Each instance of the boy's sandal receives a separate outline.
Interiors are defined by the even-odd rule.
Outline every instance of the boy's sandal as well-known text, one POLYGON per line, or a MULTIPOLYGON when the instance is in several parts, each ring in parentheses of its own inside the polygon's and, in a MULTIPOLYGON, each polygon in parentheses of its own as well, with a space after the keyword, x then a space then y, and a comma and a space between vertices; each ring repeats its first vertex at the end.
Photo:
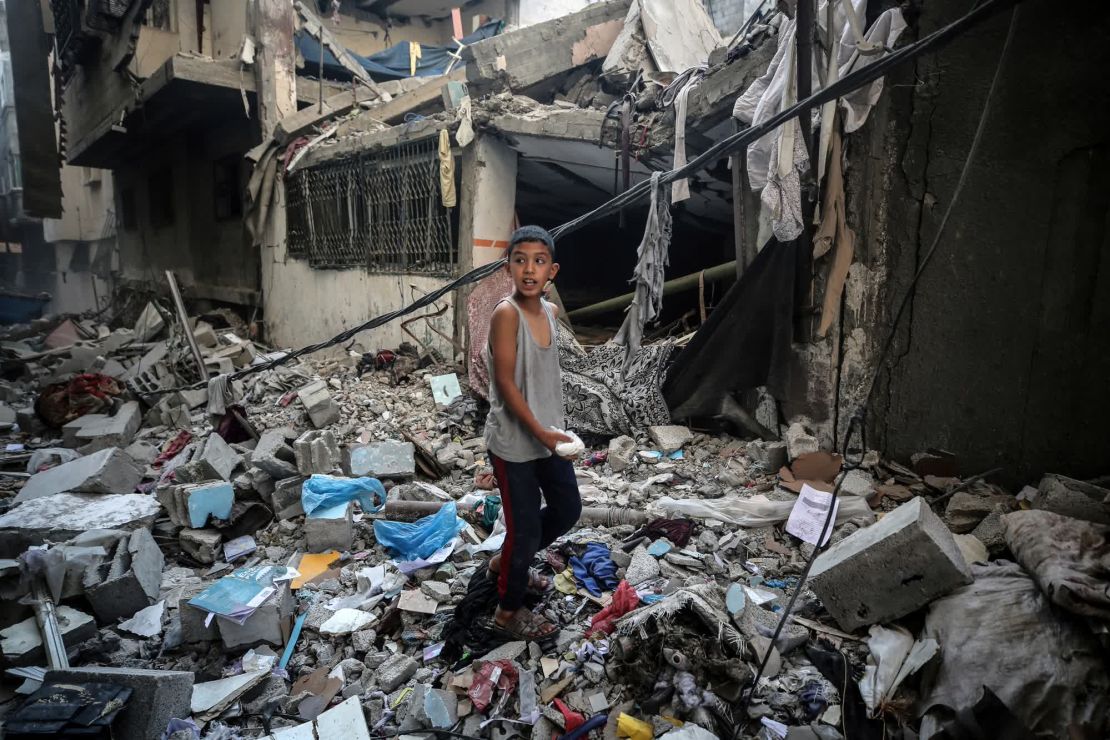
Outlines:
POLYGON ((541 615, 536 614, 527 608, 522 607, 515 612, 507 624, 502 625, 491 619, 492 626, 495 631, 516 641, 530 641, 541 642, 555 638, 559 631, 558 627, 541 615))
MULTIPOLYGON (((534 568, 530 568, 528 572, 528 583, 526 587, 527 591, 535 595, 541 595, 550 589, 552 585, 552 581, 534 568)), ((496 581, 499 577, 499 572, 487 566, 487 578, 492 581, 496 581)))

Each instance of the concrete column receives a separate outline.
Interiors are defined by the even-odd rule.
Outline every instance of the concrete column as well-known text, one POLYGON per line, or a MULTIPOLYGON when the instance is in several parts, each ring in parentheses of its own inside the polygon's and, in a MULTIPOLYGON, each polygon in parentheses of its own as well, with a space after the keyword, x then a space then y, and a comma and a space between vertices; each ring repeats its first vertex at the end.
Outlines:
POLYGON ((500 259, 507 245, 514 218, 517 170, 517 152, 496 138, 489 136, 480 136, 464 151, 460 227, 460 267, 465 265, 464 253, 469 252, 470 266, 477 267, 500 259))

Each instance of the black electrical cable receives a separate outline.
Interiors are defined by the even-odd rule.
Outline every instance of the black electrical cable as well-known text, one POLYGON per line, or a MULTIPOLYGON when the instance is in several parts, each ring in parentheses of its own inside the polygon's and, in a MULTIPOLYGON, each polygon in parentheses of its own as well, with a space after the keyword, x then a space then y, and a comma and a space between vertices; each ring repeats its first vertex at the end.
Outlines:
MULTIPOLYGON (((1004 9, 1015 6, 1024 0, 987 0, 963 16, 922 39, 896 50, 879 60, 850 74, 758 125, 742 130, 723 139, 681 167, 662 173, 659 178, 664 182, 671 182, 688 176, 707 167, 723 156, 739 150, 806 111, 843 96, 883 76, 889 69, 933 50, 1004 9)), ((238 379, 282 365, 302 356, 345 342, 361 332, 381 326, 433 303, 445 294, 493 274, 506 263, 503 259, 475 269, 408 305, 364 322, 328 340, 292 351, 269 362, 244 368, 230 375, 230 380, 238 379)), ((643 180, 600 206, 552 230, 552 235, 556 240, 598 219, 621 210, 641 199, 650 192, 651 180, 643 180)), ((151 396, 204 387, 207 381, 192 384, 143 394, 151 396)))
MULTIPOLYGON (((865 430, 867 408, 870 404, 879 373, 893 345, 899 323, 925 269, 936 252, 955 205, 959 200, 973 160, 982 140, 991 106, 1015 32, 1018 8, 1015 4, 990 87, 984 100, 983 108, 960 175, 931 244, 915 272, 890 326, 888 334, 875 364, 864 399, 850 419, 840 451, 844 460, 844 468, 834 487, 829 507, 818 542, 823 542, 835 515, 836 503, 843 480, 849 470, 859 467, 866 447, 865 430), (861 443, 853 449, 851 442, 857 432, 861 443)), ((744 709, 748 706, 762 676, 772 652, 808 576, 821 547, 815 547, 807 561, 792 595, 778 622, 769 646, 763 657, 743 704, 744 709)))

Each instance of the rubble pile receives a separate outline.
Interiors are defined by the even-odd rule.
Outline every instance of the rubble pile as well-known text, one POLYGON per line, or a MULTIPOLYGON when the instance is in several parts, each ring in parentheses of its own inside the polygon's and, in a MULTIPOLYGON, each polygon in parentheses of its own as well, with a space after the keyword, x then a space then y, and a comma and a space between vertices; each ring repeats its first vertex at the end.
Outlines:
POLYGON ((384 737, 440 730, 476 737, 758 737, 860 737, 888 731, 934 733, 966 723, 969 708, 1036 734, 1059 735, 1069 726, 1105 730, 1110 683, 1105 668, 1110 490, 1053 474, 1015 495, 981 478, 960 479, 955 456, 931 450, 902 465, 870 452, 849 471, 840 456, 823 451, 806 419, 783 426, 782 441, 744 440, 670 424, 588 446, 575 465, 585 508, 579 526, 536 558, 554 586, 528 602, 561 629, 542 642, 504 642, 490 626, 497 593, 485 563, 505 539, 504 520, 481 434, 483 411, 451 368, 411 350, 298 361, 228 382, 227 372, 274 355, 250 341, 243 325, 215 328, 195 316, 190 322, 215 379, 199 390, 172 390, 189 350, 169 334, 173 323, 114 330, 86 321, 51 322, 4 343, 4 452, 0 577, 6 727, 24 733, 56 720, 51 703, 73 681, 112 687, 66 704, 96 707, 120 738, 281 737, 294 726, 317 737, 384 737), (834 523, 799 592, 839 478, 834 523), (47 402, 60 383, 70 389, 63 417, 47 402), (143 373, 163 383, 158 394, 135 379, 143 373))

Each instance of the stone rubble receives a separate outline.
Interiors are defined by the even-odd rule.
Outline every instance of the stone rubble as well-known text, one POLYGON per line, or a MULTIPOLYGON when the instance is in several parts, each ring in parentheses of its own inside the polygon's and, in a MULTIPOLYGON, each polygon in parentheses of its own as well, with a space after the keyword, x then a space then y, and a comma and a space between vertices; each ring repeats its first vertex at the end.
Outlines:
MULTIPOLYGON (((498 489, 478 486, 490 473, 479 413, 460 416, 436 405, 427 381, 462 368, 433 364, 360 372, 358 354, 301 361, 235 381, 233 394, 251 428, 228 441, 214 430, 205 394, 178 392, 142 399, 125 389, 106 407, 56 426, 15 414, 6 438, 32 449, 77 449, 76 460, 44 453, 31 477, 0 482, 0 537, 8 565, 0 568, 0 598, 13 601, 26 593, 20 563, 39 560, 51 577, 75 671, 120 676, 157 705, 149 716, 132 713, 120 720, 150 737, 170 717, 235 728, 240 737, 263 737, 264 717, 272 730, 296 725, 353 698, 369 725, 387 736, 436 728, 493 737, 525 715, 535 738, 564 733, 568 715, 627 714, 661 737, 674 717, 717 737, 763 737, 761 719, 837 738, 845 703, 835 676, 821 672, 832 649, 856 672, 870 659, 864 629, 920 615, 938 596, 952 598, 971 578, 968 560, 1007 555, 1002 517, 1023 504, 997 485, 912 470, 868 452, 864 467, 844 471, 840 495, 884 516, 848 518, 834 529, 777 640, 771 640, 814 546, 784 531, 785 520, 742 528, 710 514, 735 499, 792 505, 801 486, 794 472, 840 471, 839 457, 821 456, 804 419, 780 426, 782 441, 742 440, 671 425, 591 444, 575 466, 587 513, 577 527, 538 556, 536 565, 556 586, 529 603, 561 629, 552 641, 499 643, 486 628, 493 604, 455 632, 471 601, 494 592, 485 568, 500 530, 498 489), (419 504, 432 512, 452 500, 466 525, 445 561, 404 568, 376 539, 374 522, 397 520, 390 507, 419 504), (304 516, 304 483, 311 475, 380 479, 388 490, 385 513, 372 513, 344 499, 304 516), (245 620, 211 615, 195 603, 243 572, 268 579, 245 620), (573 562, 590 542, 603 544, 616 568, 616 580, 598 598, 575 579, 573 562), (143 639, 122 630, 118 623, 159 602, 165 605, 159 634, 143 639), (191 714, 183 693, 206 699, 235 676, 236 698, 191 714), (707 514, 677 519, 655 505, 663 496, 701 504, 707 514), (252 538, 248 554, 229 564, 223 546, 243 535, 252 538), (769 663, 745 710, 742 699, 767 651, 769 663), (439 461, 443 477, 428 479, 428 460, 439 461), (299 576, 275 579, 288 566, 299 576), (288 662, 275 668, 289 644, 288 662)), ((1102 517, 1106 489, 1053 476, 1028 493, 1027 506, 1102 517)), ((16 665, 42 665, 45 658, 37 624, 25 615, 0 631, 5 659, 16 665)), ((4 393, 10 408, 29 408, 56 368, 33 364, 4 393)), ((197 325, 206 350, 241 363, 248 341, 197 325)), ((120 365, 151 352, 128 333, 111 333, 120 365)), ((149 343, 168 329, 143 331, 149 343)))

